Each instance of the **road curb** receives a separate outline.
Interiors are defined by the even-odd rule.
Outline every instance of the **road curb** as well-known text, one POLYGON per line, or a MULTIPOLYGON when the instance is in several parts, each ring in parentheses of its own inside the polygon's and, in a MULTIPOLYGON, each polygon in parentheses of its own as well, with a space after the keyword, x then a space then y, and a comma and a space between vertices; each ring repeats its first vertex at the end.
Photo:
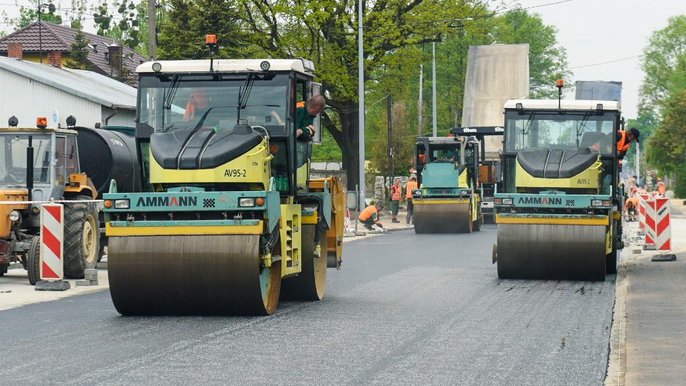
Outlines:
POLYGON ((626 373, 626 332, 627 328, 626 297, 629 280, 626 271, 626 266, 623 261, 618 267, 615 289, 615 303, 613 309, 613 315, 609 346, 608 365, 604 385, 609 386, 624 386, 626 381, 625 377, 626 373))

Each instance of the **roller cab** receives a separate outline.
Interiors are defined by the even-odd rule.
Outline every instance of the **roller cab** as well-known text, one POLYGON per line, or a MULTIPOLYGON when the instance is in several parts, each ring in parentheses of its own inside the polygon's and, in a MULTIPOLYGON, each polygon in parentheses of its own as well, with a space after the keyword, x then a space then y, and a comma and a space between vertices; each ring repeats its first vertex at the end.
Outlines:
POLYGON ((604 280, 606 273, 616 273, 616 254, 621 247, 621 190, 617 188, 618 170, 614 136, 620 125, 621 115, 618 103, 613 101, 515 100, 506 102, 505 114, 503 189, 494 195, 498 236, 493 257, 498 269, 498 277, 507 279, 604 280))
POLYGON ((472 137, 419 137, 416 143, 415 160, 418 176, 419 189, 413 192, 414 216, 413 215, 415 233, 470 233, 474 230, 480 230, 481 221, 481 193, 477 186, 479 142, 472 137))
POLYGON ((106 230, 109 237, 109 260, 110 290, 115 307, 123 315, 229 314, 269 315, 275 312, 280 297, 296 300, 320 300, 325 294, 327 267, 340 265, 341 249, 341 194, 337 179, 309 180, 309 159, 312 143, 296 138, 297 103, 319 94, 319 85, 313 81, 313 65, 308 60, 215 60, 161 61, 142 64, 137 70, 140 77, 136 138, 143 155, 141 169, 150 192, 119 193, 115 184, 105 196, 106 230))

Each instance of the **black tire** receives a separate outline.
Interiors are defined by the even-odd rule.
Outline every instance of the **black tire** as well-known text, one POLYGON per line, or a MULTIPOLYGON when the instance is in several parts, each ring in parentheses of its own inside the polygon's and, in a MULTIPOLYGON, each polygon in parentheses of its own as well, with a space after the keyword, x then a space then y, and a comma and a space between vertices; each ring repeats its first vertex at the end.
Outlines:
POLYGON ((30 246, 29 250, 27 254, 27 266, 28 278, 31 285, 35 285, 40 279, 40 236, 36 235, 33 239, 30 246))
POLYGON ((315 257, 314 252, 315 246, 314 241, 315 229, 316 225, 308 225, 302 225, 301 240, 302 240, 301 253, 301 260, 302 268, 301 273, 294 277, 288 278, 283 281, 281 285, 281 298, 285 300, 316 301, 323 299, 325 293, 327 276, 326 237, 325 232, 320 239, 320 257, 315 257))
POLYGON ((606 274, 616 274, 617 272, 617 255, 618 251, 614 247, 613 250, 610 254, 606 255, 606 274))
POLYGON ((484 219, 483 214, 479 211, 477 219, 474 223, 473 225, 473 229, 476 233, 477 232, 481 230, 481 226, 484 221, 484 219))
MULTIPOLYGON (((87 203, 65 203, 64 208, 64 276, 71 279, 82 279, 85 274, 85 269, 91 269, 96 267, 99 250, 99 228, 97 212, 94 205, 87 203)), ((86 200, 91 197, 77 196, 76 200, 86 200)))

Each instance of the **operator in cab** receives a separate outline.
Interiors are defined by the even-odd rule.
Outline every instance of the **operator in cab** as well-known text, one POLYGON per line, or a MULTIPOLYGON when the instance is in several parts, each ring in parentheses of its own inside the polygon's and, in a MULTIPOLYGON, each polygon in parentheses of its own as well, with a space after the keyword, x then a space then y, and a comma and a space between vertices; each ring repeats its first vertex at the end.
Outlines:
POLYGON ((629 130, 621 130, 617 131, 616 135, 617 149, 618 159, 622 160, 631 146, 634 141, 640 143, 639 139, 640 133, 638 129, 634 128, 630 128, 629 130))
POLYGON ((316 95, 308 101, 306 105, 297 106, 296 113, 296 137, 300 140, 307 141, 311 141, 314 137, 316 130, 314 123, 315 117, 323 111, 326 105, 326 99, 321 95, 316 95))

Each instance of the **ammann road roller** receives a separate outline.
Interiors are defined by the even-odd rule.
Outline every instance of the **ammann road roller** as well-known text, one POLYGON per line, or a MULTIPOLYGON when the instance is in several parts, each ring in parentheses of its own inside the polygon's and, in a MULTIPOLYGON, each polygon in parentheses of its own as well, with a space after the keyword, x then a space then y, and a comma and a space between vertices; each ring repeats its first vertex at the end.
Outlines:
POLYGON ((419 189, 413 192, 414 214, 414 228, 416 233, 470 233, 474 230, 479 230, 482 222, 481 209, 481 196, 477 186, 478 175, 479 141, 473 137, 454 137, 418 137, 415 149, 415 163, 418 177, 419 189))
POLYGON ((109 238, 108 255, 110 292, 115 307, 122 315, 233 314, 267 315, 275 312, 280 295, 298 300, 318 300, 324 296, 328 267, 338 267, 340 263, 345 201, 342 186, 333 178, 314 180, 309 178, 309 159, 312 143, 295 138, 299 103, 319 94, 320 86, 314 82, 313 62, 302 60, 210 60, 158 61, 141 64, 137 69, 139 80, 136 136, 142 156, 144 185, 151 185, 153 192, 117 193, 115 183, 105 195, 106 231, 109 238))
POLYGON ((619 103, 615 101, 568 100, 511 100, 505 104, 505 125, 503 159, 503 190, 495 194, 496 221, 498 225, 497 245, 493 249, 499 278, 511 279, 604 280, 606 273, 616 273, 617 252, 622 248, 621 208, 624 199, 622 189, 618 189, 618 164, 616 150, 615 133, 623 123, 619 103))

